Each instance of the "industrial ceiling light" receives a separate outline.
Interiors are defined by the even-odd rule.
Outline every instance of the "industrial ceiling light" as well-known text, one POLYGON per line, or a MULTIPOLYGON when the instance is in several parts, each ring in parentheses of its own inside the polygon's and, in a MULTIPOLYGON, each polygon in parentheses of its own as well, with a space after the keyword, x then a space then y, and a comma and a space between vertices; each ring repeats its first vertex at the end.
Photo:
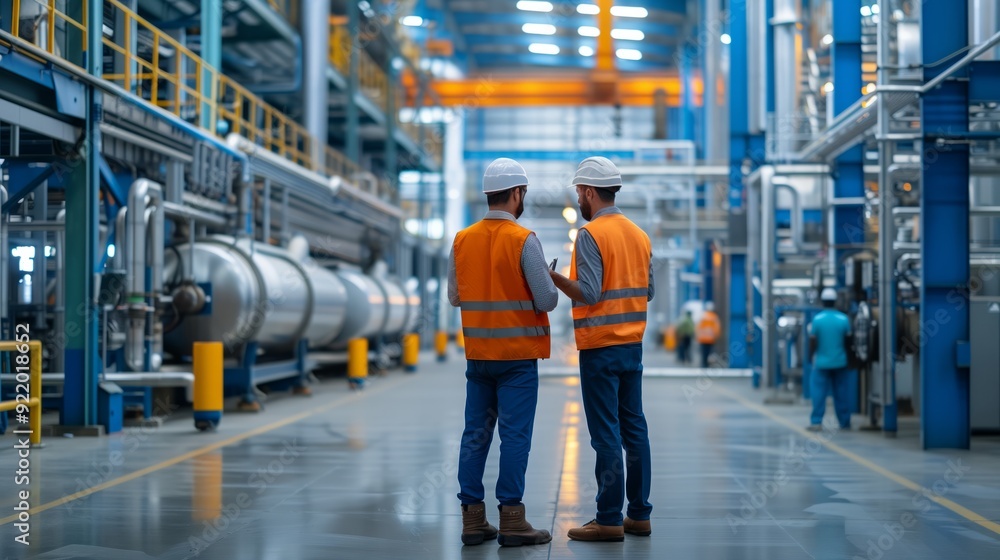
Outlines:
POLYGON ((579 47, 578 51, 580 55, 585 57, 589 57, 594 55, 594 50, 592 47, 585 45, 579 47))
POLYGON ((573 224, 577 221, 578 216, 577 212, 574 208, 570 207, 565 207, 563 211, 562 210, 562 215, 568 223, 573 224))
POLYGON ((870 7, 868 6, 863 6, 860 8, 860 12, 863 17, 868 17, 872 15, 872 11, 870 7))
POLYGON ((578 230, 577 228, 573 228, 569 230, 568 235, 570 240, 575 243, 578 234, 578 230))
POLYGON ((423 25, 423 18, 419 16, 410 15, 402 18, 401 22, 403 26, 419 27, 423 25))
POLYGON ((616 52, 616 56, 621 59, 628 60, 641 60, 642 56, 641 52, 635 49, 618 49, 616 52))
POLYGON ((641 30, 627 29, 612 29, 611 35, 614 39, 625 40, 640 41, 644 39, 644 34, 641 30))
POLYGON ((584 15, 596 15, 600 13, 600 9, 597 5, 591 4, 579 4, 577 7, 577 12, 584 15))
POLYGON ((619 17, 644 18, 648 16, 648 11, 642 7, 616 6, 611 7, 611 15, 619 17))
POLYGON ((825 45, 829 45, 833 43, 834 39, 832 35, 830 34, 826 34, 822 39, 822 43, 825 45))
POLYGON ((522 27, 522 31, 529 34, 552 35, 556 33, 556 27, 550 24, 530 23, 525 23, 522 27))
POLYGON ((538 54, 554 55, 559 54, 560 50, 558 46, 553 44, 537 43, 533 43, 529 45, 529 51, 533 53, 538 54))
POLYGON ((516 5, 517 9, 525 11, 542 12, 551 12, 553 8, 552 3, 544 1, 519 0, 516 5))
POLYGON ((834 91, 834 84, 831 82, 826 82, 823 87, 823 91, 826 93, 830 93, 834 91))
POLYGON ((879 14, 880 10, 880 8, 878 4, 873 4, 870 9, 873 15, 874 14, 879 14))
POLYGON ((726 33, 723 33, 720 38, 720 41, 724 44, 728 45, 731 44, 732 40, 730 35, 726 33))
POLYGON ((582 26, 578 28, 578 32, 581 36, 590 37, 597 37, 601 34, 599 28, 592 26, 582 26))

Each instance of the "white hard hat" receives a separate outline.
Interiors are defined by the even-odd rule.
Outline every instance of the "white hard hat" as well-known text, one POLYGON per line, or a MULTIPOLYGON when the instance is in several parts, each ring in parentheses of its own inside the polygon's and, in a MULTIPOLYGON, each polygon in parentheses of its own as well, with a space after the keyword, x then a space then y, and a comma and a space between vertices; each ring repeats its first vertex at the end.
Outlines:
POLYGON ((483 193, 488 194, 503 191, 520 186, 527 186, 528 182, 525 170, 519 163, 512 159, 508 158, 499 158, 491 162, 485 171, 483 179, 483 193))
POLYGON ((622 182, 621 175, 616 165, 607 158, 599 156, 594 156, 586 159, 581 162, 578 167, 571 186, 583 185, 602 188, 622 187, 622 182))
POLYGON ((835 289, 827 287, 829 288, 823 288, 820 300, 825 301, 837 301, 837 293, 835 289))
POLYGON ((714 311, 714 303, 711 301, 707 301, 704 306, 705 311, 714 311))

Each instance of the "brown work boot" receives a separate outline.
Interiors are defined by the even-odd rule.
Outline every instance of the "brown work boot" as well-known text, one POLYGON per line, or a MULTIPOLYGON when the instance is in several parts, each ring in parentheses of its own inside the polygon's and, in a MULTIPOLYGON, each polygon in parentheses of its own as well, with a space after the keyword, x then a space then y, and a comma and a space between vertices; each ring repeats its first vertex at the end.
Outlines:
POLYGON ((567 536, 572 540, 585 541, 618 542, 624 541, 624 533, 623 526, 608 526, 598 524, 596 520, 592 520, 581 527, 570 529, 567 536))
POLYGON ((651 525, 649 520, 635 520, 625 517, 623 523, 624 532, 627 533, 639 536, 651 536, 651 525))
POLYGON ((462 504, 463 529, 462 536, 462 542, 467 545, 476 545, 480 544, 486 540, 490 540, 497 537, 497 528, 489 524, 486 516, 485 503, 477 504, 462 504))
POLYGON ((500 525, 498 543, 502 546, 515 546, 544 544, 551 541, 551 534, 545 530, 535 530, 525 519, 525 506, 521 504, 514 506, 500 506, 500 525))

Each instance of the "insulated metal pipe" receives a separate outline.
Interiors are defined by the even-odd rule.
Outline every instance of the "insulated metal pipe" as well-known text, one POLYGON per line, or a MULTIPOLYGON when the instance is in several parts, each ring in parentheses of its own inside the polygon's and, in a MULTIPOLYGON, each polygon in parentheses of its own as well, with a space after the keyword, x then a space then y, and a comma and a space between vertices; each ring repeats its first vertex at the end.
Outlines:
POLYGON ((145 291, 146 235, 145 212, 148 200, 149 181, 141 179, 133 183, 129 192, 128 211, 126 215, 127 226, 126 267, 127 300, 129 320, 126 348, 126 362, 131 371, 141 371, 144 367, 144 343, 146 310, 145 291))
POLYGON ((801 252, 803 241, 802 211, 800 193, 792 184, 785 181, 776 180, 772 182, 774 189, 774 196, 777 196, 777 189, 783 189, 790 193, 792 200, 791 218, 792 242, 796 253, 801 252))
MULTIPOLYGON (((65 333, 65 272, 64 268, 65 256, 64 251, 66 234, 64 227, 55 232, 55 259, 56 280, 54 318, 54 325, 57 333, 65 333)), ((65 353, 61 351, 52 352, 52 367, 57 371, 64 371, 64 363, 65 353)), ((64 223, 67 209, 63 208, 57 214, 56 221, 64 223)))

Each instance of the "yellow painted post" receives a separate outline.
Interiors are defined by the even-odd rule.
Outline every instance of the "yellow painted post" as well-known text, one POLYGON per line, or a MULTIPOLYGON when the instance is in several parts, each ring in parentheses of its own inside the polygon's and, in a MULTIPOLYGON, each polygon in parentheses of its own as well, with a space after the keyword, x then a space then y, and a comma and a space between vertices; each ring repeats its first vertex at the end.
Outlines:
MULTIPOLYGON (((29 442, 34 447, 41 447, 41 393, 42 388, 41 369, 41 342, 36 340, 28 341, 6 341, 0 342, 0 351, 15 352, 21 356, 28 352, 27 360, 29 360, 28 387, 27 401, 23 400, 16 400, 0 402, 0 412, 13 411, 23 414, 23 407, 27 407, 29 418, 29 442)), ((15 358, 15 362, 17 369, 17 376, 19 383, 24 374, 23 367, 15 358)))
POLYGON ((448 334, 444 331, 437 331, 435 339, 435 347, 437 355, 437 362, 443 362, 447 360, 447 352, 448 334))
POLYGON ((195 425, 200 431, 214 430, 220 422, 223 408, 224 382, 223 346, 221 342, 194 342, 193 347, 193 366, 195 378, 194 393, 194 413, 195 425))
POLYGON ((417 364, 419 356, 419 335, 415 333, 404 334, 403 343, 403 361, 404 371, 413 372, 417 371, 417 364))
POLYGON ((362 386, 368 375, 368 340, 363 338, 353 339, 348 342, 348 381, 353 387, 362 386))

